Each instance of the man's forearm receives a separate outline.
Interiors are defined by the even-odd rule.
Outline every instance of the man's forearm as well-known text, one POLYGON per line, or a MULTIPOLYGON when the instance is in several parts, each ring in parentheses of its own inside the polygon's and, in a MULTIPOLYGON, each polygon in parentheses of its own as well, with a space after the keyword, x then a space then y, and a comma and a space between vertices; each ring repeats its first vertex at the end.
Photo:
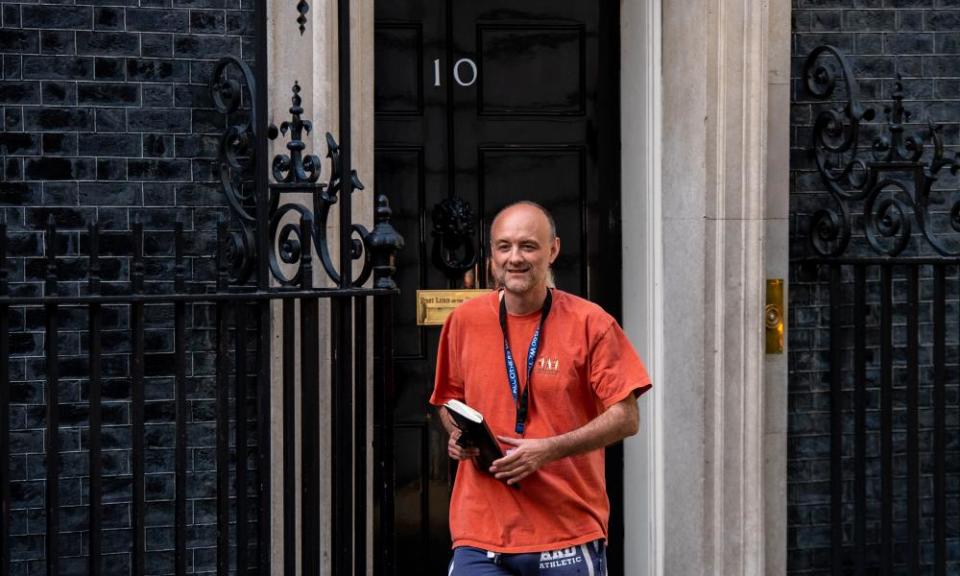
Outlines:
POLYGON ((448 435, 452 435, 457 428, 452 419, 448 413, 446 407, 441 406, 437 409, 439 414, 440 420, 445 430, 447 431, 448 435))
POLYGON ((635 397, 632 393, 628 398, 612 406, 583 426, 569 432, 550 438, 553 448, 553 459, 557 459, 584 453, 610 445, 636 433, 639 425, 639 414, 635 397))

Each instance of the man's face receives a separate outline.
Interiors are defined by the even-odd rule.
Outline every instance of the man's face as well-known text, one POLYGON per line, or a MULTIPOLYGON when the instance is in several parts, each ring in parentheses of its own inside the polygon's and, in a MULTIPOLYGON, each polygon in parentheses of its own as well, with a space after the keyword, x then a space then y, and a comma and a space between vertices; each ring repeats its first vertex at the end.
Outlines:
POLYGON ((535 207, 521 204, 507 209, 498 216, 491 229, 491 239, 493 272, 500 285, 510 292, 517 295, 525 295, 546 286, 550 266, 559 254, 559 238, 552 238, 549 222, 544 214, 535 207))

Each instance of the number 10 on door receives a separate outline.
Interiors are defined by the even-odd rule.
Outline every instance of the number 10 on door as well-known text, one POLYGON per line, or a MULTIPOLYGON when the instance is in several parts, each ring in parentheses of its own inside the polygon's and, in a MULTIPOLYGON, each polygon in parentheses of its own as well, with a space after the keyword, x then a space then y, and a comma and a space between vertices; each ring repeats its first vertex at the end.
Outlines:
MULTIPOLYGON (((452 69, 453 77, 457 84, 463 87, 468 87, 472 85, 477 81, 478 75, 478 69, 475 62, 469 58, 462 58, 457 60, 452 69)), ((441 69, 440 58, 433 60, 434 68, 434 87, 441 87, 441 69)))

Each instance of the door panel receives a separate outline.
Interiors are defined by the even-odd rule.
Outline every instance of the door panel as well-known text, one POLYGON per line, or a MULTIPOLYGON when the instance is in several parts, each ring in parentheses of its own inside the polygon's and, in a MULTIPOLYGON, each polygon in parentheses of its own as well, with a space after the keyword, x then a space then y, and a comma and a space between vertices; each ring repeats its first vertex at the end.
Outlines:
POLYGON ((375 57, 378 64, 375 69, 375 109, 381 114, 421 116, 423 109, 422 26, 418 23, 377 24, 375 31, 375 57))
POLYGON ((479 69, 484 72, 480 77, 478 112, 481 116, 497 115, 502 116, 522 115, 533 116, 556 115, 584 115, 586 89, 582 67, 585 62, 585 29, 581 25, 551 26, 524 24, 515 25, 499 24, 480 24, 478 28, 477 48, 479 69))
POLYGON ((584 175, 585 148, 577 146, 518 146, 486 147, 480 149, 479 171, 480 185, 480 199, 478 203, 489 220, 504 205, 504 191, 521 191, 521 197, 548 207, 553 215, 561 237, 561 252, 553 267, 554 278, 557 286, 565 290, 580 294, 586 294, 584 267, 585 263, 582 235, 575 233, 581 229, 583 209, 587 202, 587 192, 584 175))
MULTIPOLYGON (((447 513, 454 467, 446 455, 446 436, 426 402, 431 392, 439 328, 418 328, 415 324, 415 290, 463 287, 463 278, 448 278, 430 260, 433 247, 431 210, 446 197, 466 200, 474 211, 473 245, 482 252, 476 271, 481 286, 489 283, 484 266, 489 222, 500 208, 519 199, 534 200, 554 212, 563 246, 554 270, 557 286, 596 301, 616 315, 619 309, 619 146, 617 102, 617 3, 574 0, 384 0, 376 2, 376 188, 391 199, 395 225, 408 243, 399 257, 397 277, 402 293, 395 308, 396 353, 396 519, 397 573, 443 574, 450 558, 447 513)), ((608 476, 623 473, 619 451, 608 452, 608 476)), ((615 509, 619 509, 621 483, 612 477, 609 490, 615 509)), ((616 549, 622 540, 616 515, 611 520, 611 541, 616 549)), ((616 554, 611 557, 611 574, 623 570, 616 554)))

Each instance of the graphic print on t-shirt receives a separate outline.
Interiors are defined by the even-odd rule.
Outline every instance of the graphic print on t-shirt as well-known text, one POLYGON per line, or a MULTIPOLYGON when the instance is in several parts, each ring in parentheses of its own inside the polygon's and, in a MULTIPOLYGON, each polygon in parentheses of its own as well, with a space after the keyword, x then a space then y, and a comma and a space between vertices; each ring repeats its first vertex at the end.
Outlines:
POLYGON ((545 353, 537 360, 534 373, 536 374, 551 375, 556 375, 560 370, 560 360, 558 356, 545 353))

